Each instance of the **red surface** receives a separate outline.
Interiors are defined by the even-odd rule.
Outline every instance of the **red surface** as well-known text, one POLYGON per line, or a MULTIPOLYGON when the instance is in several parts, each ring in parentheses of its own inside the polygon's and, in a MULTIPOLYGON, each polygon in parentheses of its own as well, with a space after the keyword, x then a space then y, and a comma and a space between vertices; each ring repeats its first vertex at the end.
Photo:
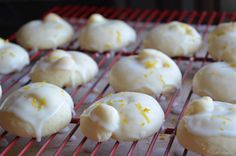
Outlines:
MULTIPOLYGON (((194 23, 198 29, 201 24, 207 24, 206 28, 203 32, 202 36, 205 37, 209 27, 213 23, 217 24, 226 21, 233 21, 236 17, 236 13, 200 12, 192 11, 194 12, 182 11, 173 11, 163 10, 165 11, 155 10, 127 9, 122 8, 118 9, 102 7, 74 6, 56 6, 42 15, 44 16, 50 12, 55 12, 73 24, 75 31, 79 31, 85 24, 73 23, 73 19, 86 19, 91 14, 96 12, 104 15, 105 17, 113 19, 114 18, 123 20, 130 24, 132 23, 137 32, 138 37, 139 39, 141 33, 147 28, 149 23, 153 22, 153 27, 162 22, 167 22, 175 20, 186 22, 190 24, 194 23)), ((134 51, 123 54, 122 51, 116 53, 101 75, 97 79, 93 84, 90 89, 86 92, 82 98, 75 102, 75 110, 78 110, 94 89, 116 61, 123 55, 131 55, 136 53, 140 46, 137 46, 134 51)), ((178 64, 181 61, 188 61, 183 77, 183 82, 188 75, 194 61, 201 62, 203 66, 205 62, 212 62, 212 59, 208 58, 208 54, 204 57, 180 57, 174 58, 178 64)), ((166 128, 164 131, 165 134, 170 134, 171 136, 165 151, 165 156, 168 156, 174 140, 176 131, 177 125, 192 95, 192 90, 190 90, 188 96, 185 101, 183 109, 178 118, 175 128, 166 128)), ((25 76, 30 72, 30 68, 12 81, 11 79, 16 75, 15 73, 5 76, 0 80, 0 84, 10 82, 12 83, 3 89, 3 93, 5 94, 25 76)), ((79 118, 73 118, 71 122, 74 126, 65 138, 60 144, 59 147, 54 155, 60 156, 72 135, 76 132, 79 127, 79 118)), ((152 154, 153 150, 156 146, 159 134, 164 132, 158 131, 152 138, 152 140, 149 146, 146 150, 146 155, 148 156, 152 154)), ((99 67, 103 66, 111 56, 109 52, 103 55, 98 53, 92 55, 93 59, 100 58, 98 62, 99 67)), ((37 151, 37 156, 43 155, 49 144, 53 141, 57 134, 53 134, 47 138, 44 145, 37 151)), ((19 141, 20 137, 15 137, 0 154, 1 156, 7 154, 19 141)), ((174 103, 178 95, 179 91, 177 90, 173 95, 165 112, 165 118, 167 118, 171 111, 174 103)), ((79 154, 84 145, 88 139, 85 136, 71 152, 75 156, 79 154)), ((18 155, 23 156, 34 144, 36 139, 30 139, 24 146, 18 155)), ((129 152, 123 155, 133 155, 139 142, 136 141, 131 144, 128 151, 129 152)), ((115 155, 119 147, 120 143, 117 140, 110 151, 111 156, 115 155)), ((91 155, 96 155, 103 143, 98 142, 94 147, 91 155)), ((39 51, 31 56, 31 61, 35 61, 39 59, 40 55, 46 51, 39 51)), ((95 99, 100 99, 109 87, 108 83, 100 92, 95 99)), ((78 87, 71 94, 73 97, 79 93, 80 87, 78 87)), ((0 140, 4 139, 8 132, 3 132, 0 136, 0 140)), ((8 40, 15 40, 15 34, 11 35, 8 40)), ((76 41, 74 41, 65 48, 70 50, 70 46, 76 41)), ((187 155, 188 151, 185 149, 182 155, 187 155)), ((141 42, 140 38, 137 42, 141 42)), ((161 99, 157 96, 157 100, 161 99)))

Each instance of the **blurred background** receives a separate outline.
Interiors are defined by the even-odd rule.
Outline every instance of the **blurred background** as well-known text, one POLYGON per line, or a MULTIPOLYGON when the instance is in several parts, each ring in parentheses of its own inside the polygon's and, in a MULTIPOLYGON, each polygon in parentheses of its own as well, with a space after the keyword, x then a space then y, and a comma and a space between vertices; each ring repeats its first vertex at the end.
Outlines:
POLYGON ((208 11, 222 11, 232 12, 236 10, 236 0, 0 0, 0 36, 5 38, 14 32, 23 24, 28 21, 33 19, 40 18, 42 13, 43 12, 56 5, 69 5, 67 4, 76 5, 107 6, 114 7, 123 7, 138 8, 153 9, 155 8, 161 10, 167 9, 170 10, 185 10, 208 11))

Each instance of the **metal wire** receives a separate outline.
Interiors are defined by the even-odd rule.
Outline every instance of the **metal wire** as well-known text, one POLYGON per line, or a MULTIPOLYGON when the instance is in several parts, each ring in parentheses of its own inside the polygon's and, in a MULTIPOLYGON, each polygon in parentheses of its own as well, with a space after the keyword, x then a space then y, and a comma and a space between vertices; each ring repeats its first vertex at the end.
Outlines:
MULTIPOLYGON (((75 22, 76 20, 87 19, 90 14, 95 13, 99 13, 110 19, 120 19, 125 21, 136 29, 138 37, 137 45, 132 51, 123 53, 123 51, 119 51, 113 57, 109 52, 104 54, 96 53, 90 54, 94 59, 98 61, 98 66, 104 68, 103 71, 88 90, 79 100, 75 102, 75 111, 79 110, 88 97, 109 71, 114 63, 118 61, 121 57, 136 54, 140 47, 142 40, 142 32, 147 29, 151 29, 161 22, 167 22, 175 20, 186 22, 190 24, 196 24, 197 29, 204 23, 206 26, 202 34, 203 38, 205 38, 209 28, 213 23, 216 24, 226 21, 234 21, 236 17, 236 13, 202 12, 190 11, 149 10, 122 8, 117 9, 113 8, 89 6, 69 6, 56 6, 42 14, 42 17, 51 12, 55 12, 72 24, 76 32, 77 32, 83 27, 86 22, 83 23, 75 22)), ((153 150, 156 148, 159 135, 163 133, 171 136, 165 150, 164 155, 169 156, 175 137, 176 129, 179 121, 192 95, 192 89, 190 89, 186 98, 181 112, 177 119, 177 122, 174 128, 165 128, 162 132, 161 130, 154 134, 149 145, 146 150, 146 155, 148 156, 153 154, 153 150)), ((187 62, 183 76, 183 81, 187 78, 194 62, 201 62, 203 66, 205 62, 213 62, 213 60, 208 57, 208 53, 203 57, 198 56, 188 57, 177 57, 173 58, 178 65, 182 61, 187 61, 187 62)), ((8 85, 4 85, 3 94, 7 93, 23 78, 28 75, 31 68, 29 67, 20 74, 14 73, 5 76, 0 80, 0 84, 10 84, 8 85)), ((79 118, 73 118, 71 122, 72 128, 65 137, 59 144, 54 154, 57 156, 61 155, 64 149, 73 135, 78 129, 80 125, 79 118)), ((49 146, 58 134, 57 133, 48 137, 43 145, 37 151, 36 156, 42 156, 49 146)), ((21 138, 17 136, 0 152, 0 156, 7 155, 12 150, 21 138)), ((84 136, 81 141, 76 144, 74 149, 68 154, 75 156, 79 154, 88 139, 84 136)), ((179 94, 179 89, 172 95, 165 113, 165 118, 168 118, 174 103, 179 94)), ((29 139, 17 155, 22 156, 26 154, 33 145, 34 147, 35 139, 29 139)), ((31 54, 30 60, 34 63, 43 55, 50 53, 50 51, 45 51, 41 50, 31 54)), ((129 146, 126 155, 130 156, 135 155, 137 145, 140 143, 136 141, 129 146)), ((116 155, 117 151, 121 143, 116 141, 110 150, 110 156, 116 155)), ((91 155, 94 156, 98 153, 103 143, 97 142, 91 151, 91 155)), ((105 94, 109 87, 108 81, 102 90, 100 90, 95 99, 96 100, 100 98, 105 94)), ((80 93, 81 85, 71 92, 71 96, 74 97, 80 93)), ((0 136, 0 141, 6 137, 8 134, 5 130, 0 136)), ((69 49, 77 40, 73 40, 65 49, 69 49)), ((9 36, 9 41, 14 41, 15 37, 15 34, 9 36)), ((187 150, 183 148, 183 154, 184 156, 188 154, 187 150)), ((161 97, 157 97, 158 101, 161 97)))

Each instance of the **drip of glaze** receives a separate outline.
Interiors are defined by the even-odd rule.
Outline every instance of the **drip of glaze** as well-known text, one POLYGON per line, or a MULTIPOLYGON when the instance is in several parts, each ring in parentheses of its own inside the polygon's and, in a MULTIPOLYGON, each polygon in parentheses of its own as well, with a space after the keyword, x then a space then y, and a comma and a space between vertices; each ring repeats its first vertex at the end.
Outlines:
POLYGON ((58 110, 62 107, 62 103, 52 114, 45 119, 40 122, 41 123, 36 123, 34 124, 34 128, 36 136, 36 140, 37 142, 41 142, 42 134, 42 129, 45 122, 49 120, 47 119, 50 119, 57 111, 58 113, 58 110))
POLYGON ((48 84, 44 83, 34 83, 22 88, 18 90, 7 98, 3 103, 0 108, 1 111, 5 111, 14 113, 15 114, 23 120, 31 124, 34 129, 36 138, 37 141, 40 142, 42 137, 42 129, 45 122, 47 121, 58 112, 63 105, 68 104, 71 110, 71 111, 73 115, 73 102, 71 98, 65 91, 60 88, 53 85, 48 84), (34 95, 40 98, 45 97, 46 102, 47 102, 45 108, 39 108, 41 109, 35 108, 35 107, 32 103, 32 99, 30 95, 34 95), (46 95, 50 95, 49 97, 46 95), (47 103, 50 103, 50 105, 48 104, 47 103), (24 105, 21 104, 24 103, 24 105), (62 95, 60 96, 57 95, 62 95))

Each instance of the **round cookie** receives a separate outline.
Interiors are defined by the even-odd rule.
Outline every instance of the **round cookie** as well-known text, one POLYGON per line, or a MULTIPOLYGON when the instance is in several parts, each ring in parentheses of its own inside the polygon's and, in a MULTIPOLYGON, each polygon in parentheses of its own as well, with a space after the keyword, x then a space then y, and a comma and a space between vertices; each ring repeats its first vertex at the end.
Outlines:
POLYGON ((80 119, 80 128, 85 136, 91 139, 98 141, 105 141, 111 138, 120 141, 133 141, 143 139, 148 137, 153 134, 159 130, 164 120, 164 114, 162 109, 157 101, 152 97, 145 94, 132 92, 121 92, 116 94, 111 94, 99 100, 89 107, 81 114, 80 119))
POLYGON ((70 123, 72 116, 73 107, 73 103, 72 99, 69 94, 62 89, 54 85, 45 83, 34 83, 23 87, 16 91, 6 98, 0 107, 0 126, 9 132, 22 137, 33 137, 37 138, 37 142, 41 140, 41 137, 45 136, 50 135, 59 131, 65 127, 70 123))
POLYGON ((118 61, 112 68, 109 75, 109 82, 111 86, 116 92, 125 91, 129 91, 140 92, 148 94, 154 96, 161 94, 166 94, 172 92, 176 89, 180 87, 182 78, 181 72, 175 62, 163 53, 159 51, 151 49, 143 49, 138 55, 126 57, 118 61))
POLYGON ((190 25, 183 23, 175 21, 169 23, 157 25, 154 29, 149 32, 148 33, 143 42, 144 49, 145 48, 149 48, 156 49, 162 51, 171 57, 178 56, 190 56, 192 55, 200 49, 202 42, 201 35, 190 25))
POLYGON ((236 105, 229 103, 214 101, 209 97, 204 97, 199 99, 192 101, 190 105, 185 110, 183 118, 181 119, 177 129, 177 138, 180 143, 186 148, 201 155, 212 156, 236 156, 236 150, 235 146, 236 142, 236 105))
POLYGON ((136 40, 136 34, 134 29, 124 22, 120 20, 111 20, 105 19, 102 15, 98 14, 94 14, 89 17, 87 25, 81 30, 78 40, 79 44, 81 48, 82 49, 101 52, 113 50, 119 50, 127 46, 136 40))
POLYGON ((50 13, 41 20, 34 20, 27 23, 20 28, 16 35, 16 40, 19 44, 28 49, 49 49, 58 47, 63 45, 71 41, 72 38, 74 33, 73 28, 67 22, 57 15, 53 13, 50 13))
POLYGON ((236 83, 233 82, 236 82, 236 64, 230 64, 222 62, 215 62, 217 63, 212 63, 205 66, 198 71, 195 75, 193 79, 193 92, 201 96, 209 96, 215 100, 227 102, 232 103, 236 103, 236 83))
POLYGON ((25 66, 29 64, 29 62, 30 62, 28 53, 21 47, 19 45, 11 43, 0 38, 0 74, 8 74, 17 71, 21 71, 25 66))
POLYGON ((42 58, 35 64, 30 73, 30 77, 33 83, 34 82, 46 82, 54 84, 60 87, 75 87, 77 86, 85 83, 92 79, 97 73, 98 71, 98 67, 96 63, 92 58, 85 54, 80 52, 74 51, 53 50, 55 51, 51 52, 48 56, 42 58))
POLYGON ((209 53, 212 57, 213 59, 218 60, 222 60, 228 62, 236 62, 236 52, 235 54, 236 48, 236 26, 236 22, 233 22, 229 23, 223 23, 217 26, 213 31, 209 33, 208 39, 209 53))

